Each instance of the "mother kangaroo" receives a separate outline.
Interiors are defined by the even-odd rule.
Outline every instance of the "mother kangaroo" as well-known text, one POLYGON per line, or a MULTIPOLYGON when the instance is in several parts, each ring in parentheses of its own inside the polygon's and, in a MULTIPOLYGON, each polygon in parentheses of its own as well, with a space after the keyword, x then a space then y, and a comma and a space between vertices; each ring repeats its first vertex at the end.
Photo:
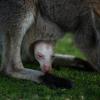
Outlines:
MULTIPOLYGON (((1 64, 0 71, 9 76, 17 78, 31 80, 38 83, 42 82, 50 85, 57 86, 57 82, 59 83, 59 78, 51 75, 52 74, 44 74, 49 72, 52 68, 52 63, 54 62, 54 64, 59 65, 59 61, 60 61, 62 65, 68 62, 77 64, 75 61, 81 64, 89 66, 89 68, 97 71, 100 72, 100 35, 99 33, 100 29, 99 24, 100 26, 100 9, 99 11, 100 5, 100 1, 98 0, 89 0, 76 0, 78 1, 72 0, 0 0, 0 39, 2 47, 2 60, 1 64), (75 42, 77 46, 78 47, 85 53, 89 61, 85 61, 75 57, 66 55, 56 54, 53 53, 53 47, 57 40, 64 36, 66 32, 72 32, 75 37, 75 42), (42 71, 32 70, 33 69, 24 68, 23 63, 22 65, 22 59, 25 60, 23 61, 32 60, 33 58, 33 54, 40 65, 42 71), (53 79, 56 80, 51 82, 51 81, 48 79, 53 79), (22 58, 21 60, 21 55, 22 54, 22 58), (54 61, 51 59, 53 59, 54 56, 54 61)), ((67 88, 72 87, 72 83, 69 81, 64 80, 63 85, 67 82, 67 88)), ((60 84, 62 84, 61 80, 60 84)))

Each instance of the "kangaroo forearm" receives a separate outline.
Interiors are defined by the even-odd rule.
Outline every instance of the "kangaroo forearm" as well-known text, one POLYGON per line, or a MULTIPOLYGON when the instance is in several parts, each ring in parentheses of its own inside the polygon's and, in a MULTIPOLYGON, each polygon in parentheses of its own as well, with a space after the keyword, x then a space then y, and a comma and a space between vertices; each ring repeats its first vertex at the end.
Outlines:
POLYGON ((87 61, 77 57, 69 55, 57 54, 54 55, 55 58, 53 62, 53 66, 54 68, 61 67, 65 67, 66 68, 67 67, 76 69, 81 70, 91 71, 95 71, 92 65, 87 61))

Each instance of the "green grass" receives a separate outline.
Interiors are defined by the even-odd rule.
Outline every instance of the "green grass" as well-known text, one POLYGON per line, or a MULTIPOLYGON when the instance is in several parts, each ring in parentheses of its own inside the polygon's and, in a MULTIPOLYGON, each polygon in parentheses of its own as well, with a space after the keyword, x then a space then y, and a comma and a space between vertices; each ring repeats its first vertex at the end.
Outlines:
MULTIPOLYGON (((68 78, 74 81, 75 83, 75 88, 69 90, 67 89, 51 89, 43 85, 37 84, 32 83, 34 82, 24 80, 14 79, 0 74, 0 100, 100 100, 100 75, 96 73, 88 72, 84 72, 70 69, 66 68, 67 69, 61 68, 60 70, 56 70, 54 71, 56 75, 63 77, 67 79, 68 78)), ((74 46, 70 35, 67 35, 65 38, 59 41, 55 49, 55 51, 60 53, 67 54, 71 54, 80 57, 84 58, 84 55, 80 53, 78 49, 74 48, 76 47, 74 46)), ((32 68, 32 65, 25 65, 27 66, 31 66, 32 68)))

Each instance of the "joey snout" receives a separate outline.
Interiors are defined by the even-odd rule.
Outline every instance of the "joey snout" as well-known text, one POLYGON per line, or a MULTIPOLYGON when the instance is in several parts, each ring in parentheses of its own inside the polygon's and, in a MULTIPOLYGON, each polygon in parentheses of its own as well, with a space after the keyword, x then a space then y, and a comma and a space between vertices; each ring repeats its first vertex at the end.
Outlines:
POLYGON ((50 64, 46 63, 42 65, 40 65, 41 70, 45 73, 51 73, 52 71, 52 65, 50 64))

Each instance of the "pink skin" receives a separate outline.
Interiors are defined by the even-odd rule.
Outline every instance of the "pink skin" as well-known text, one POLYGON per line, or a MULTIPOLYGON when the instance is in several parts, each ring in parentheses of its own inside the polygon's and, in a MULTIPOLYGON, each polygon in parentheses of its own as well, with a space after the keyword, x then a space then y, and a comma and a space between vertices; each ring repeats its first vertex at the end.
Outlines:
POLYGON ((38 43, 35 45, 34 52, 36 60, 39 62, 41 70, 46 73, 51 72, 52 68, 52 61, 53 49, 52 45, 48 43, 43 42, 39 42, 41 43, 38 43))

